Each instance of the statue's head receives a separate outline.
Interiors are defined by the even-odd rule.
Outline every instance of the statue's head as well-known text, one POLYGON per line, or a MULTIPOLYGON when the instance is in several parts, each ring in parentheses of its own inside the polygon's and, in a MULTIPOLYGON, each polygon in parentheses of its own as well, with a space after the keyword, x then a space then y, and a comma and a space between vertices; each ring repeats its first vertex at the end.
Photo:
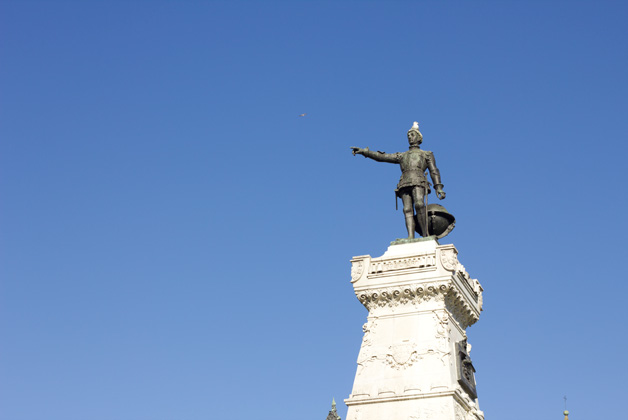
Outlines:
POLYGON ((418 147, 422 142, 423 138, 421 132, 420 134, 418 122, 414 122, 413 126, 412 127, 407 133, 408 140, 410 147, 414 146, 418 147))

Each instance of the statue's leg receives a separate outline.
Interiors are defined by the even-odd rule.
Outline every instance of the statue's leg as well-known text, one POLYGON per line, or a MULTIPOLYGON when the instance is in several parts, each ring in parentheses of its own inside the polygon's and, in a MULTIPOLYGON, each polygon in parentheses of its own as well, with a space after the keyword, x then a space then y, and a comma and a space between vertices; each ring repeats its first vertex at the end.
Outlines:
POLYGON ((405 218, 406 226, 408 233, 408 238, 415 238, 415 231, 414 212, 411 193, 409 191, 405 193, 401 193, 401 197, 403 205, 403 211, 405 218))
POLYGON ((412 190, 412 197, 414 204, 414 208, 416 211, 417 219, 421 230, 422 236, 426 237, 430 235, 427 228, 427 223, 425 211, 424 198, 424 191, 423 187, 415 186, 412 190))

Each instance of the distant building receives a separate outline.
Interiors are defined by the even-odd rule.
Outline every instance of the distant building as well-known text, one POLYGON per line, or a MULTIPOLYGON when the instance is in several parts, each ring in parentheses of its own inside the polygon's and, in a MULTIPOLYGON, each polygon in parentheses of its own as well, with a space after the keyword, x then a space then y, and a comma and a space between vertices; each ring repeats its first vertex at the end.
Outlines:
POLYGON ((326 419, 327 420, 341 420, 341 417, 337 414, 335 399, 332 399, 332 407, 326 419))

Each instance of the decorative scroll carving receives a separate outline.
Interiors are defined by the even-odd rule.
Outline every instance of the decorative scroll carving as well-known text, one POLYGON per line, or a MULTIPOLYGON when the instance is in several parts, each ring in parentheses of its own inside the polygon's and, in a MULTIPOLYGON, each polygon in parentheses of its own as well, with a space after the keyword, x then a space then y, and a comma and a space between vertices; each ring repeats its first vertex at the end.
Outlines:
POLYGON ((480 315, 469 304, 459 290, 454 287, 452 283, 448 281, 443 282, 423 283, 419 285, 407 285, 394 287, 367 289, 369 290, 356 291, 356 295, 359 301, 370 311, 378 308, 389 307, 411 304, 415 305, 433 299, 440 301, 444 300, 446 308, 460 325, 464 329, 478 321, 480 315))
POLYGON ((371 289, 363 291, 356 291, 356 294, 361 303, 370 311, 374 308, 388 306, 396 306, 411 303, 418 303, 432 299, 443 300, 448 292, 454 288, 451 282, 445 281, 446 282, 422 283, 419 285, 408 285, 396 287, 380 288, 371 289))

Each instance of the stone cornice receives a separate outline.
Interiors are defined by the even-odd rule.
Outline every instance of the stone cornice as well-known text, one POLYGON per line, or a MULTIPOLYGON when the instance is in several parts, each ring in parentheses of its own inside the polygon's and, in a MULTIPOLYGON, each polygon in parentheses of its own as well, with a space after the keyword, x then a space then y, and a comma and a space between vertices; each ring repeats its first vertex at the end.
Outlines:
POLYGON ((391 306, 396 306, 408 304, 417 304, 431 299, 440 300, 444 300, 444 296, 453 286, 450 281, 441 281, 439 282, 424 283, 412 285, 407 284, 394 286, 373 288, 362 290, 355 290, 358 300, 370 311, 378 307, 391 306))
POLYGON ((449 292, 445 297, 445 302, 446 308, 458 322, 463 329, 476 323, 479 319, 479 311, 473 306, 469 304, 467 300, 457 288, 452 287, 449 292))
POLYGON ((406 284, 394 286, 370 288, 355 291, 357 298, 366 308, 370 312, 386 307, 397 307, 407 305, 415 306, 428 301, 444 302, 446 308, 463 329, 477 322, 479 318, 479 313, 468 301, 451 279, 447 280, 415 284, 406 284))

